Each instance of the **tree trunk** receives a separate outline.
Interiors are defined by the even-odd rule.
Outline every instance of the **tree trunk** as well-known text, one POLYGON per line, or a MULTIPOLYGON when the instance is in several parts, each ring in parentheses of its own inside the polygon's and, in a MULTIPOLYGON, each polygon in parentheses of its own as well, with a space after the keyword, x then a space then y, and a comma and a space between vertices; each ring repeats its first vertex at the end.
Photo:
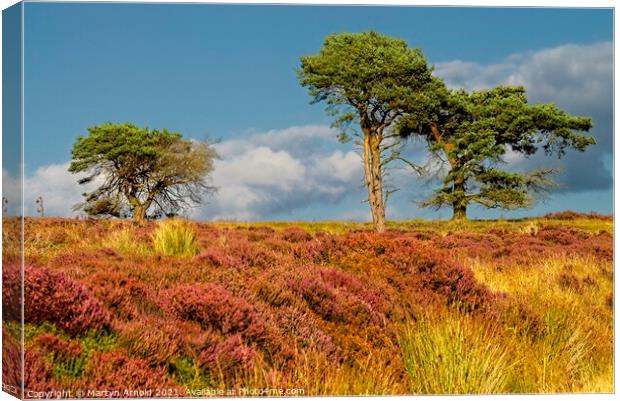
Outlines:
POLYGON ((467 200, 465 197, 465 180, 461 177, 455 177, 453 189, 454 193, 457 197, 453 202, 453 215, 452 220, 456 221, 460 221, 467 220, 466 210, 467 208, 467 200))
POLYGON ((133 220, 136 222, 141 223, 146 220, 146 214, 149 204, 145 204, 141 203, 137 196, 132 192, 125 194, 129 202, 133 207, 133 220))
POLYGON ((381 155, 380 146, 381 140, 379 135, 368 128, 364 133, 364 153, 363 155, 365 179, 368 193, 368 198, 374 227, 376 232, 381 233, 385 231, 385 208, 383 195, 382 180, 381 155))
POLYGON ((146 208, 143 207, 143 205, 136 205, 138 206, 134 206, 133 213, 133 220, 136 222, 141 223, 145 221, 146 219, 146 208))
POLYGON ((453 205, 453 215, 452 220, 457 221, 462 221, 467 220, 466 209, 466 205, 462 204, 459 204, 455 202, 453 205))

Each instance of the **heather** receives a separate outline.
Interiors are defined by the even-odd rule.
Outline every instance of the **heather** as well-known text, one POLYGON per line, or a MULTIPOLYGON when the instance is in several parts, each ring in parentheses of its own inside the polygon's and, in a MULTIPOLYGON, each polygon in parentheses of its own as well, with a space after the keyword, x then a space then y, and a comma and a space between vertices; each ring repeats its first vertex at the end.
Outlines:
MULTIPOLYGON (((613 385, 613 241, 610 220, 591 215, 563 215, 519 221, 427 222, 388 222, 386 234, 373 233, 365 223, 182 223, 191 240, 193 252, 162 252, 155 239, 163 224, 59 219, 26 219, 25 316, 25 386, 32 389, 120 389, 167 388, 183 396, 199 389, 302 388, 305 395, 578 392, 612 391, 613 385)), ((4 349, 3 372, 19 355, 19 264, 6 262, 3 269, 4 349)), ((8 247, 7 261, 16 249, 8 247)))

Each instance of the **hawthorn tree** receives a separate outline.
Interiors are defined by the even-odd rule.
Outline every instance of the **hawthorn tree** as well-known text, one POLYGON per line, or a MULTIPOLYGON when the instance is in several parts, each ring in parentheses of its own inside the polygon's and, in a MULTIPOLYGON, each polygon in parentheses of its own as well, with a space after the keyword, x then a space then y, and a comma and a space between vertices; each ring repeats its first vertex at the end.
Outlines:
POLYGON ((522 173, 502 170, 503 157, 509 150, 527 157, 536 153, 541 146, 547 155, 556 154, 560 158, 568 148, 583 151, 595 142, 594 137, 581 135, 580 131, 589 131, 593 123, 589 117, 573 116, 551 104, 528 104, 525 89, 519 86, 500 86, 492 89, 476 91, 469 93, 464 90, 444 91, 438 111, 429 119, 423 120, 407 119, 400 122, 399 130, 402 137, 421 136, 426 140, 433 155, 448 167, 442 186, 428 199, 420 203, 426 207, 452 207, 454 220, 466 219, 466 211, 469 203, 476 203, 488 208, 516 209, 532 205, 535 201, 534 195, 554 185, 550 177, 554 169, 543 169, 522 173))
POLYGON ((181 134, 164 130, 141 128, 129 123, 108 123, 88 128, 89 135, 78 137, 73 146, 72 155, 73 159, 68 170, 73 173, 88 173, 86 177, 79 180, 80 185, 96 181, 101 183, 94 191, 83 194, 85 201, 75 206, 94 216, 110 216, 119 217, 130 216, 138 222, 150 217, 177 214, 188 207, 200 203, 204 194, 215 190, 207 184, 209 174, 213 171, 213 163, 217 155, 210 143, 183 139, 181 134))
POLYGON ((332 127, 340 128, 339 139, 343 142, 350 141, 353 134, 357 139, 356 143, 361 146, 365 181, 374 226, 377 232, 385 231, 385 205, 390 192, 384 190, 384 178, 387 164, 396 160, 404 161, 414 168, 419 167, 401 158, 401 137, 393 127, 406 114, 419 117, 436 108, 438 99, 432 92, 442 85, 435 77, 420 49, 409 48, 405 41, 382 35, 375 32, 359 33, 344 33, 328 36, 318 54, 301 57, 301 66, 298 72, 300 84, 308 89, 313 98, 312 103, 325 102, 327 112, 335 117, 332 127))

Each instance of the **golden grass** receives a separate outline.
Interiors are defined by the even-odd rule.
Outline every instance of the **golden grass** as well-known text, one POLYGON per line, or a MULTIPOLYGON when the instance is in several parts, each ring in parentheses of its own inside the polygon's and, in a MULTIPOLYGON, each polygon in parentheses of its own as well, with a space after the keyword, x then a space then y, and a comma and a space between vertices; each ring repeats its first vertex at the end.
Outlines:
POLYGON ((455 312, 445 316, 430 316, 422 318, 416 322, 407 324, 400 339, 403 360, 409 376, 411 391, 416 394, 499 394, 509 392, 508 381, 514 374, 513 369, 518 361, 511 352, 511 339, 504 338, 498 327, 474 319, 470 316, 455 312))
POLYGON ((113 231, 104 239, 104 246, 111 248, 118 251, 123 254, 132 255, 147 255, 152 253, 153 249, 146 244, 136 239, 135 233, 129 227, 125 227, 117 231, 113 231))
POLYGON ((522 302, 541 315, 543 326, 540 335, 517 335, 523 322, 514 322, 512 329, 515 334, 511 352, 521 361, 518 374, 509 388, 510 392, 613 392, 613 310, 609 304, 609 300, 613 293, 612 264, 590 258, 573 257, 565 258, 532 259, 531 265, 498 268, 492 263, 470 260, 469 264, 473 269, 477 278, 496 291, 504 292, 517 301, 522 302))
POLYGON ((177 256, 186 257, 193 256, 198 253, 197 236, 193 225, 190 221, 175 219, 160 221, 153 235, 153 246, 156 252, 160 253, 167 256, 177 256))
MULTIPOLYGON (((392 221, 386 221, 386 229, 405 231, 418 231, 445 234, 449 232, 486 232, 492 229, 497 230, 504 230, 509 232, 534 233, 542 227, 570 227, 585 231, 597 233, 601 231, 613 233, 613 220, 592 219, 583 217, 570 220, 564 220, 541 218, 533 218, 509 220, 473 220, 463 221, 441 220, 425 220, 421 219, 392 221)), ((209 224, 222 228, 247 228, 259 226, 266 226, 278 230, 290 227, 300 227, 312 232, 321 231, 331 234, 340 234, 357 230, 373 230, 372 224, 363 222, 321 221, 317 222, 297 221, 252 223, 232 221, 216 221, 209 224)))

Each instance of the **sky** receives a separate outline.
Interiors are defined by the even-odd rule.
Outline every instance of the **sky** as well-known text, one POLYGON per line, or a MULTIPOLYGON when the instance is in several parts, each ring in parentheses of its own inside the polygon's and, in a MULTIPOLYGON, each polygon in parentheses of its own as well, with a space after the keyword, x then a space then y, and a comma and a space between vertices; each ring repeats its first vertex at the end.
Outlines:
MULTIPOLYGON (((611 213, 613 208, 613 122, 613 14, 609 9, 448 8, 359 6, 293 6, 25 3, 24 52, 25 205, 27 213, 34 214, 36 196, 44 197, 47 215, 70 216, 84 189, 77 184, 77 177, 67 172, 72 144, 87 128, 104 122, 127 122, 181 132, 185 137, 213 140, 220 155, 211 181, 219 190, 189 214, 197 219, 280 220, 368 220, 370 215, 366 199, 361 160, 353 144, 339 144, 323 105, 311 103, 306 90, 299 85, 296 74, 300 56, 317 53, 326 35, 335 33, 373 30, 406 40, 411 47, 420 47, 435 71, 450 87, 474 90, 505 84, 525 85, 531 102, 554 102, 571 113, 592 116, 597 144, 584 153, 570 153, 562 159, 537 155, 529 159, 511 156, 508 167, 522 171, 545 165, 563 170, 556 178, 561 186, 535 208, 509 212, 470 208, 472 218, 512 218, 570 209, 611 213)), ((450 210, 420 209, 416 203, 430 194, 437 183, 397 167, 391 171, 390 185, 401 188, 389 200, 387 214, 390 219, 429 218, 450 218, 450 210)), ((18 178, 4 166, 3 181, 9 185, 18 178)), ((423 158, 423 151, 411 144, 411 156, 423 158)))

